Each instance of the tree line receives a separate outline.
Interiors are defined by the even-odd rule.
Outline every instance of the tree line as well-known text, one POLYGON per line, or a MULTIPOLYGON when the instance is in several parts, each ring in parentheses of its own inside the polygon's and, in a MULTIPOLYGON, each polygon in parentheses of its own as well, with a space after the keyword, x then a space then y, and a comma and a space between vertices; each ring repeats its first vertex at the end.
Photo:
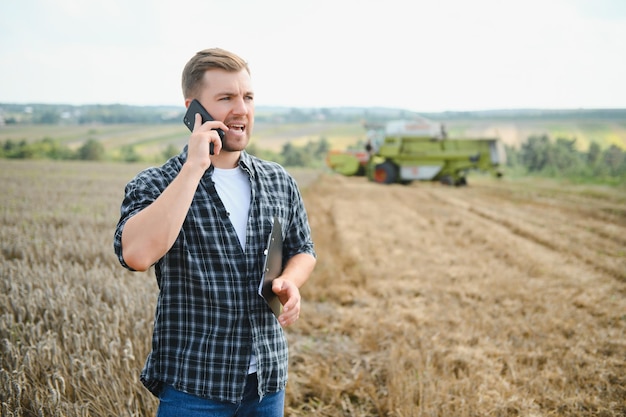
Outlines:
MULTIPOLYGON (((131 162, 148 161, 145 157, 140 154, 133 145, 124 145, 114 154, 108 153, 102 143, 95 139, 87 139, 81 146, 74 150, 49 137, 40 140, 29 142, 25 140, 15 141, 9 138, 0 144, 0 158, 15 159, 42 159, 65 160, 102 161, 112 161, 131 162)), ((326 155, 330 149, 330 144, 326 138, 322 137, 317 141, 312 140, 301 146, 297 146, 287 142, 279 153, 259 148, 256 144, 252 144, 247 147, 247 152, 265 159, 276 161, 286 166, 320 168, 324 163, 326 155)), ((151 158, 150 162, 162 162, 179 153, 182 149, 170 143, 158 156, 151 158)))
MULTIPOLYGON (((567 178, 576 181, 590 181, 611 184, 626 184, 626 152, 615 144, 603 149, 594 141, 585 152, 576 148, 576 139, 559 138, 553 141, 546 135, 535 135, 530 137, 519 148, 507 147, 507 167, 514 175, 530 175, 567 178)), ((95 139, 88 139, 81 146, 74 150, 50 138, 45 138, 34 142, 7 140, 0 144, 0 157, 18 159, 45 159, 99 161, 109 160, 128 162, 146 161, 133 145, 125 145, 114 154, 107 153, 103 145, 95 139)), ((279 153, 260 148, 253 143, 248 146, 247 151, 251 154, 292 167, 306 167, 319 168, 324 166, 326 157, 331 145, 325 137, 321 137, 317 140, 311 140, 300 147, 290 143, 285 143, 279 153)), ((148 162, 164 161, 180 152, 179 148, 171 144, 160 154, 148 162)))
POLYGON ((507 166, 520 173, 541 176, 567 178, 576 181, 590 181, 615 184, 626 184, 626 152, 621 148, 613 144, 603 150, 597 142, 592 142, 586 151, 579 151, 576 146, 576 139, 557 138, 554 142, 546 135, 532 135, 524 142, 519 149, 507 147, 507 166))

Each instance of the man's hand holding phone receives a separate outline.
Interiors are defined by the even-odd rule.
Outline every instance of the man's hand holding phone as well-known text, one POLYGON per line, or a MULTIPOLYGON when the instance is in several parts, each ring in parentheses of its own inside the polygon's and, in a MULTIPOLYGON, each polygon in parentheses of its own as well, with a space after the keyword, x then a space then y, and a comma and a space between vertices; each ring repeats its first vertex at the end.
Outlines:
MULTIPOLYGON (((190 140, 188 152, 189 156, 196 155, 203 159, 209 155, 219 154, 221 150, 225 135, 224 130, 229 128, 221 121, 216 121, 195 98, 190 104, 184 117, 183 121, 192 133, 190 140)), ((210 165, 210 157, 207 164, 210 165)))
POLYGON ((214 121, 202 123, 200 114, 195 115, 196 122, 189 141, 188 148, 188 159, 197 160, 200 165, 208 168, 211 163, 211 156, 220 153, 222 148, 222 141, 215 129, 210 127, 210 124, 219 123, 214 121))

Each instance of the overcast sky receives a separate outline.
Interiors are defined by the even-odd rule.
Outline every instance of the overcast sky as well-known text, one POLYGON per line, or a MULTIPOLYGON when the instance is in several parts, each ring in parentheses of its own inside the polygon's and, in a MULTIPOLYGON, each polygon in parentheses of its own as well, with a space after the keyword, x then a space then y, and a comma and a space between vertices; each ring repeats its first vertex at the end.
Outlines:
POLYGON ((184 64, 198 50, 217 46, 234 51, 250 63, 257 104, 304 107, 373 106, 400 108, 416 111, 474 110, 532 108, 626 108, 626 0, 344 0, 105 0, 0 0, 0 102, 89 104, 184 105, 179 81, 184 64))

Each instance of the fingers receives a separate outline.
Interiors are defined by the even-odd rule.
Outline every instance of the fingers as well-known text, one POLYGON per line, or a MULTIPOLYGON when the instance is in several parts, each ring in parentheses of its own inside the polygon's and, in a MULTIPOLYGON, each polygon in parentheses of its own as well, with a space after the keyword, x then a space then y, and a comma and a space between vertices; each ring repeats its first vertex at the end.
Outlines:
POLYGON ((296 322, 299 318, 301 306, 301 299, 298 287, 290 281, 282 279, 276 279, 274 281, 272 290, 276 293, 283 306, 283 310, 278 319, 281 325, 284 327, 288 326, 296 322))
POLYGON ((279 323, 284 327, 288 326, 294 323, 296 319, 291 311, 287 311, 283 309, 281 313, 278 318, 279 323))
POLYGON ((195 120, 193 132, 198 131, 209 129, 210 130, 215 130, 220 129, 224 132, 229 130, 228 126, 225 125, 224 122, 217 120, 213 120, 213 119, 202 122, 202 117, 200 113, 195 113, 195 120))
POLYGON ((294 324, 299 318, 300 312, 300 305, 298 302, 297 306, 290 309, 283 309, 283 311, 278 318, 280 324, 284 327, 294 324))
POLYGON ((195 116, 194 127, 193 132, 195 132, 199 130, 201 125, 202 125, 202 117, 200 113, 196 113, 195 116))
POLYGON ((192 133, 192 138, 196 137, 195 141, 198 143, 199 151, 202 155, 219 154, 222 148, 222 141, 217 130, 219 127, 213 126, 215 125, 227 127, 221 122, 212 120, 202 123, 202 117, 200 113, 196 113, 195 118, 194 127, 192 133), (205 147, 210 149, 211 152, 206 152, 205 147))

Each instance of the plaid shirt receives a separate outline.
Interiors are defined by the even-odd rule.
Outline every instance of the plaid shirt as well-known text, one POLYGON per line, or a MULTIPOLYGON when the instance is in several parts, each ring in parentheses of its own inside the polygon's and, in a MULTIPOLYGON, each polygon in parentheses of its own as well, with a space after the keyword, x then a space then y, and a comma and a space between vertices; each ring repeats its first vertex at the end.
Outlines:
MULTIPOLYGON (((251 177, 251 199, 244 252, 211 178, 213 169, 209 168, 200 181, 187 216, 173 247, 155 265, 155 274, 160 291, 155 314, 152 348, 141 374, 142 383, 156 396, 164 383, 184 392, 216 400, 234 402, 241 400, 252 353, 256 354, 260 396, 284 389, 287 381, 288 353, 286 338, 280 325, 263 298, 257 294, 264 261, 264 249, 274 216, 279 217, 284 238, 283 251, 284 261, 301 252, 315 255, 306 213, 300 193, 294 180, 280 165, 253 157, 243 151, 238 165, 251 177)), ((172 158, 159 168, 147 168, 127 184, 119 222, 114 237, 114 249, 122 265, 130 269, 122 257, 121 234, 127 220, 153 202, 176 177, 187 157, 187 146, 180 155, 172 158)))

